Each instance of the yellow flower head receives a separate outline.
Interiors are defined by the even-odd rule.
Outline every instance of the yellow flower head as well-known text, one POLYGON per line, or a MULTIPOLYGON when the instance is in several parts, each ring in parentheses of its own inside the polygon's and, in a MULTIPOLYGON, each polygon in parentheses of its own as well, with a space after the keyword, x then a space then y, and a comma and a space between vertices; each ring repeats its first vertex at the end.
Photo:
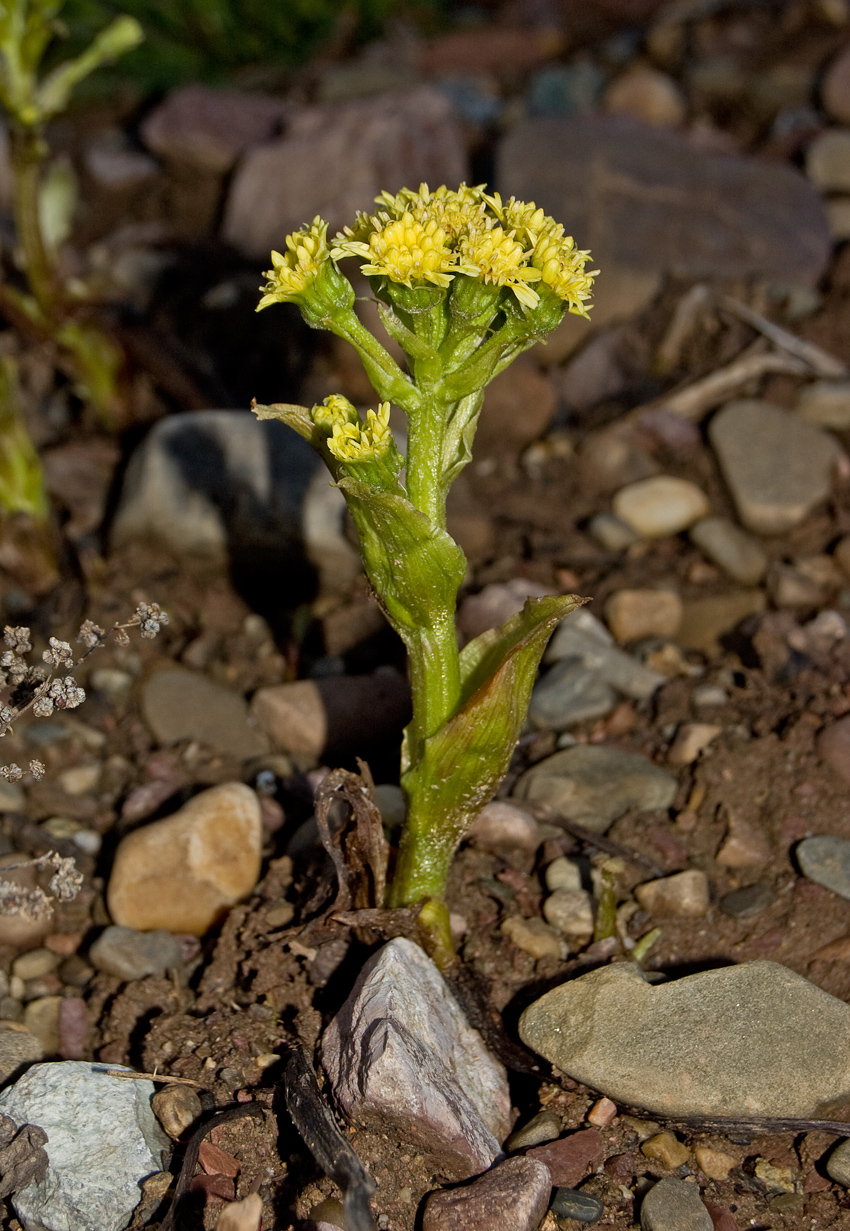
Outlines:
POLYGON ((325 398, 322 404, 313 406, 311 412, 312 421, 327 433, 331 433, 336 425, 351 424, 359 424, 359 418, 356 408, 347 398, 338 394, 332 394, 325 398))
POLYGON ((406 212, 423 225, 433 221, 445 232, 449 242, 454 244, 464 235, 487 225, 487 203, 481 187, 470 187, 462 183, 455 192, 442 185, 432 193, 424 182, 417 193, 404 188, 395 196, 386 192, 382 193, 375 201, 384 206, 390 217, 398 219, 406 212))
POLYGON ((379 404, 377 412, 371 409, 367 411, 366 422, 335 422, 328 443, 329 450, 339 460, 345 462, 360 462, 378 459, 386 453, 392 441, 389 425, 390 403, 386 402, 379 404))
POLYGON ((495 193, 485 199, 505 229, 513 232, 526 248, 531 248, 547 225, 554 225, 553 219, 546 216, 542 208, 536 207, 535 203, 519 201, 513 196, 504 204, 499 194, 495 193))
POLYGON ((425 281, 446 288, 451 282, 450 274, 456 271, 456 256, 447 245, 447 233, 433 220, 424 225, 416 221, 409 212, 405 212, 400 219, 386 222, 376 219, 376 228, 370 236, 368 244, 354 240, 337 240, 331 255, 336 259, 343 256, 356 255, 366 258, 367 264, 361 266, 363 274, 387 276, 391 281, 411 287, 413 282, 425 281))
POLYGON ((486 283, 509 287, 520 301, 528 307, 535 307, 540 297, 527 283, 541 279, 541 271, 526 264, 528 255, 514 236, 513 232, 507 233, 498 225, 486 230, 476 232, 461 241, 460 249, 466 265, 472 267, 476 276, 486 283))
POLYGON ((566 304, 570 312, 587 317, 588 313, 584 301, 590 297, 593 279, 598 271, 585 272, 585 266, 590 256, 589 251, 577 250, 571 237, 565 237, 563 225, 550 224, 540 235, 535 244, 531 259, 534 267, 540 270, 542 281, 552 289, 566 304))
POLYGON ((302 293, 317 277, 323 263, 327 261, 330 255, 327 243, 327 224, 318 215, 311 224, 287 236, 285 242, 286 251, 282 254, 276 251, 271 252, 273 268, 264 274, 268 281, 261 289, 265 292, 257 308, 257 312, 273 303, 290 301, 302 293))

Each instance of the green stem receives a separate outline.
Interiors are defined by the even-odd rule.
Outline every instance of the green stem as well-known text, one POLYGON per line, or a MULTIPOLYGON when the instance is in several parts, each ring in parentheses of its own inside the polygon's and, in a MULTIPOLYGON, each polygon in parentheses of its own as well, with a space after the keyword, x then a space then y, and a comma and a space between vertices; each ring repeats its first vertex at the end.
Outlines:
POLYGON ((43 139, 35 133, 14 128, 11 132, 11 154, 14 184, 14 212, 19 241, 23 254, 28 283, 42 313, 49 320, 55 319, 58 291, 54 268, 43 239, 39 214, 39 195, 42 166, 46 151, 43 139))

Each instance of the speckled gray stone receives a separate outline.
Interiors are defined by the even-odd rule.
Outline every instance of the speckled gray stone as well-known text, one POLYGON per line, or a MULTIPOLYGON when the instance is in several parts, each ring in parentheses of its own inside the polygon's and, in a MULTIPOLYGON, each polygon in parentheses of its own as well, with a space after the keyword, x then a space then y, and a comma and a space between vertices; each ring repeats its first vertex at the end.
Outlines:
POLYGON ((796 848, 796 855, 800 868, 808 879, 829 889, 844 898, 850 900, 850 840, 830 835, 817 835, 803 840, 796 848))
POLYGON ((48 1172, 44 1181, 30 1183, 11 1198, 16 1213, 26 1231, 123 1231, 141 1198, 140 1184, 146 1177, 162 1169, 162 1149, 170 1149, 170 1143, 156 1121, 150 1103, 154 1090, 153 1082, 124 1080, 107 1075, 106 1066, 79 1061, 37 1064, 0 1095, 0 1110, 19 1124, 36 1124, 47 1133, 48 1172))
POLYGON ((579 745, 556 753, 533 767, 521 777, 514 791, 514 796, 547 805, 596 832, 604 832, 612 822, 631 808, 646 810, 665 809, 671 805, 678 785, 677 779, 654 765, 645 757, 610 747, 579 745))
POLYGON ((665 1177, 652 1187, 642 1202, 640 1225, 643 1231, 713 1231, 714 1223, 706 1207, 701 1200, 698 1186, 673 1177, 665 1177))
POLYGON ((567 658, 557 663, 536 685, 533 691, 528 713, 529 720, 535 728, 561 731, 578 722, 605 716, 614 708, 617 698, 612 689, 593 670, 588 670, 578 658, 567 658))
POLYGON ((520 1035, 526 1044, 575 1079, 620 1102, 670 1116, 704 1115, 743 1118, 749 1116, 817 1118, 850 1094, 850 1007, 785 967, 769 961, 756 961, 704 972, 656 985, 648 984, 634 964, 622 963, 599 969, 552 990, 531 1005, 520 1018, 520 1035))

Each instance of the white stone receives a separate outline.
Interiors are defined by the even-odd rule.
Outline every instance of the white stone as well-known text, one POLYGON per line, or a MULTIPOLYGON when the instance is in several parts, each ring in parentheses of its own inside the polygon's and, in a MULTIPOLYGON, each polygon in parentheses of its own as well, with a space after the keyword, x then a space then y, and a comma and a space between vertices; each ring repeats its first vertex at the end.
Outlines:
POLYGON ((850 381, 829 381, 823 380, 814 382, 804 387, 797 400, 795 410, 806 420, 821 427, 838 430, 845 430, 850 427, 850 381))
POLYGON ((545 872, 545 883, 551 893, 558 889, 579 890, 582 886, 581 870, 578 864, 564 856, 559 856, 548 865, 545 872))
POLYGON ((698 522, 690 530, 691 539, 709 559, 734 580, 746 585, 756 585, 763 579, 769 561, 760 543, 744 530, 732 522, 720 517, 709 517, 698 522))
POLYGON ((0 1110, 20 1125, 31 1122, 47 1132, 48 1173, 44 1181, 31 1183, 12 1197, 15 1212, 27 1231, 123 1231, 140 1199, 140 1184, 146 1177, 163 1169, 161 1152, 171 1145, 157 1123, 149 1104, 155 1088, 152 1082, 120 1079, 108 1076, 104 1065, 72 1061, 36 1065, 0 1095, 0 1110))
POLYGON ((543 913, 547 922, 566 938, 575 942, 589 940, 593 932, 594 922, 591 894, 582 889, 558 888, 546 898, 543 905, 543 913))
POLYGON ((613 514, 629 525, 643 538, 654 538, 677 534, 710 513, 709 500, 702 490, 690 481, 666 475, 657 475, 628 485, 617 492, 612 501, 613 514))

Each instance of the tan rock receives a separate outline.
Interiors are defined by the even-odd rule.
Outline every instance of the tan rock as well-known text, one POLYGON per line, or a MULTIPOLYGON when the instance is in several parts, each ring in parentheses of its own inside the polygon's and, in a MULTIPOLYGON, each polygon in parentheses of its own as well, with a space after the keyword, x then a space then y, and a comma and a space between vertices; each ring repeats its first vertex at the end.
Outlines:
POLYGON ((59 1015, 63 997, 56 995, 49 995, 30 1001, 24 1009, 23 1025, 42 1046, 45 1056, 53 1056, 59 1053, 60 1046, 59 1015))
POLYGON ((686 101, 675 81, 666 74, 650 67, 640 65, 628 70, 612 82, 604 96, 604 107, 608 112, 629 115, 650 124, 665 127, 677 127, 684 122, 687 112, 686 101))
POLYGON ((698 1166, 707 1177, 716 1181, 722 1181, 726 1179, 731 1169, 737 1165, 738 1159, 733 1155, 715 1147, 703 1145, 697 1145, 694 1152, 698 1166))
POLYGON ((260 873, 262 834, 260 804, 252 789, 240 783, 227 783, 202 792, 171 817, 144 827, 126 836, 118 846, 107 891, 107 902, 112 919, 118 924, 140 930, 162 929, 178 933, 204 934, 224 911, 251 891, 260 873))
POLYGON ((672 765, 683 765, 692 764, 700 755, 722 731, 723 727, 712 724, 698 723, 687 723, 682 726, 677 733, 668 758, 672 765))
POLYGON ((653 916, 700 917, 707 912, 710 900, 708 881, 705 873, 697 869, 689 869, 670 876, 647 882, 636 887, 634 894, 639 904, 653 916))
POLYGON ((657 475, 628 485, 616 493, 612 501, 612 512, 635 529, 644 538, 654 538, 677 534, 710 514, 710 505, 706 494, 692 482, 669 475, 657 475))
POLYGON ((616 640, 622 643, 634 641, 651 636, 675 636, 681 622, 683 606, 680 597, 671 591, 661 590, 621 590, 613 594, 606 603, 605 612, 607 623, 616 640))
POLYGON ((710 656, 720 651, 719 639, 730 631, 747 616, 765 611, 766 597, 764 591, 759 589, 749 589, 684 602, 682 621, 677 634, 677 641, 687 649, 698 650, 710 656))
POLYGON ((318 757, 324 747, 327 736, 327 721, 321 694, 315 680, 302 680, 259 689, 252 700, 252 710, 261 727, 271 736, 277 745, 292 754, 318 757))
POLYGON ((727 836, 716 857, 716 862, 722 866, 732 869, 763 867, 769 862, 772 854, 769 843, 765 837, 739 818, 730 817, 727 836))
POLYGON ((546 957, 562 958, 566 956, 566 945, 554 928, 539 918, 526 919, 519 916, 509 916, 502 923, 501 930, 514 944, 536 960, 546 957))
MULTIPOLYGON (((27 914, 10 915, 0 914, 0 944, 25 949, 33 948, 54 930, 55 917, 51 908, 42 918, 33 918, 27 914)), ((6 867, 21 862, 21 855, 10 854, 0 857, 0 875, 1 879, 31 890, 38 887, 38 877, 34 868, 28 867, 5 871, 6 867)))
POLYGON ((688 1161, 689 1155, 689 1150, 683 1143, 678 1140, 672 1132, 664 1131, 651 1137, 640 1146, 641 1152, 646 1157, 661 1164, 666 1170, 672 1170, 688 1161))
POLYGON ((468 833, 468 840, 481 849, 497 851, 507 848, 523 849, 533 853, 541 845, 542 833, 540 823, 526 811, 515 804, 497 799, 489 803, 482 809, 468 833))
POLYGON ((605 1128, 613 1120, 617 1113, 617 1106, 612 1100, 606 1097, 602 1097, 594 1103, 587 1114, 587 1121, 592 1125, 599 1128, 605 1128))

